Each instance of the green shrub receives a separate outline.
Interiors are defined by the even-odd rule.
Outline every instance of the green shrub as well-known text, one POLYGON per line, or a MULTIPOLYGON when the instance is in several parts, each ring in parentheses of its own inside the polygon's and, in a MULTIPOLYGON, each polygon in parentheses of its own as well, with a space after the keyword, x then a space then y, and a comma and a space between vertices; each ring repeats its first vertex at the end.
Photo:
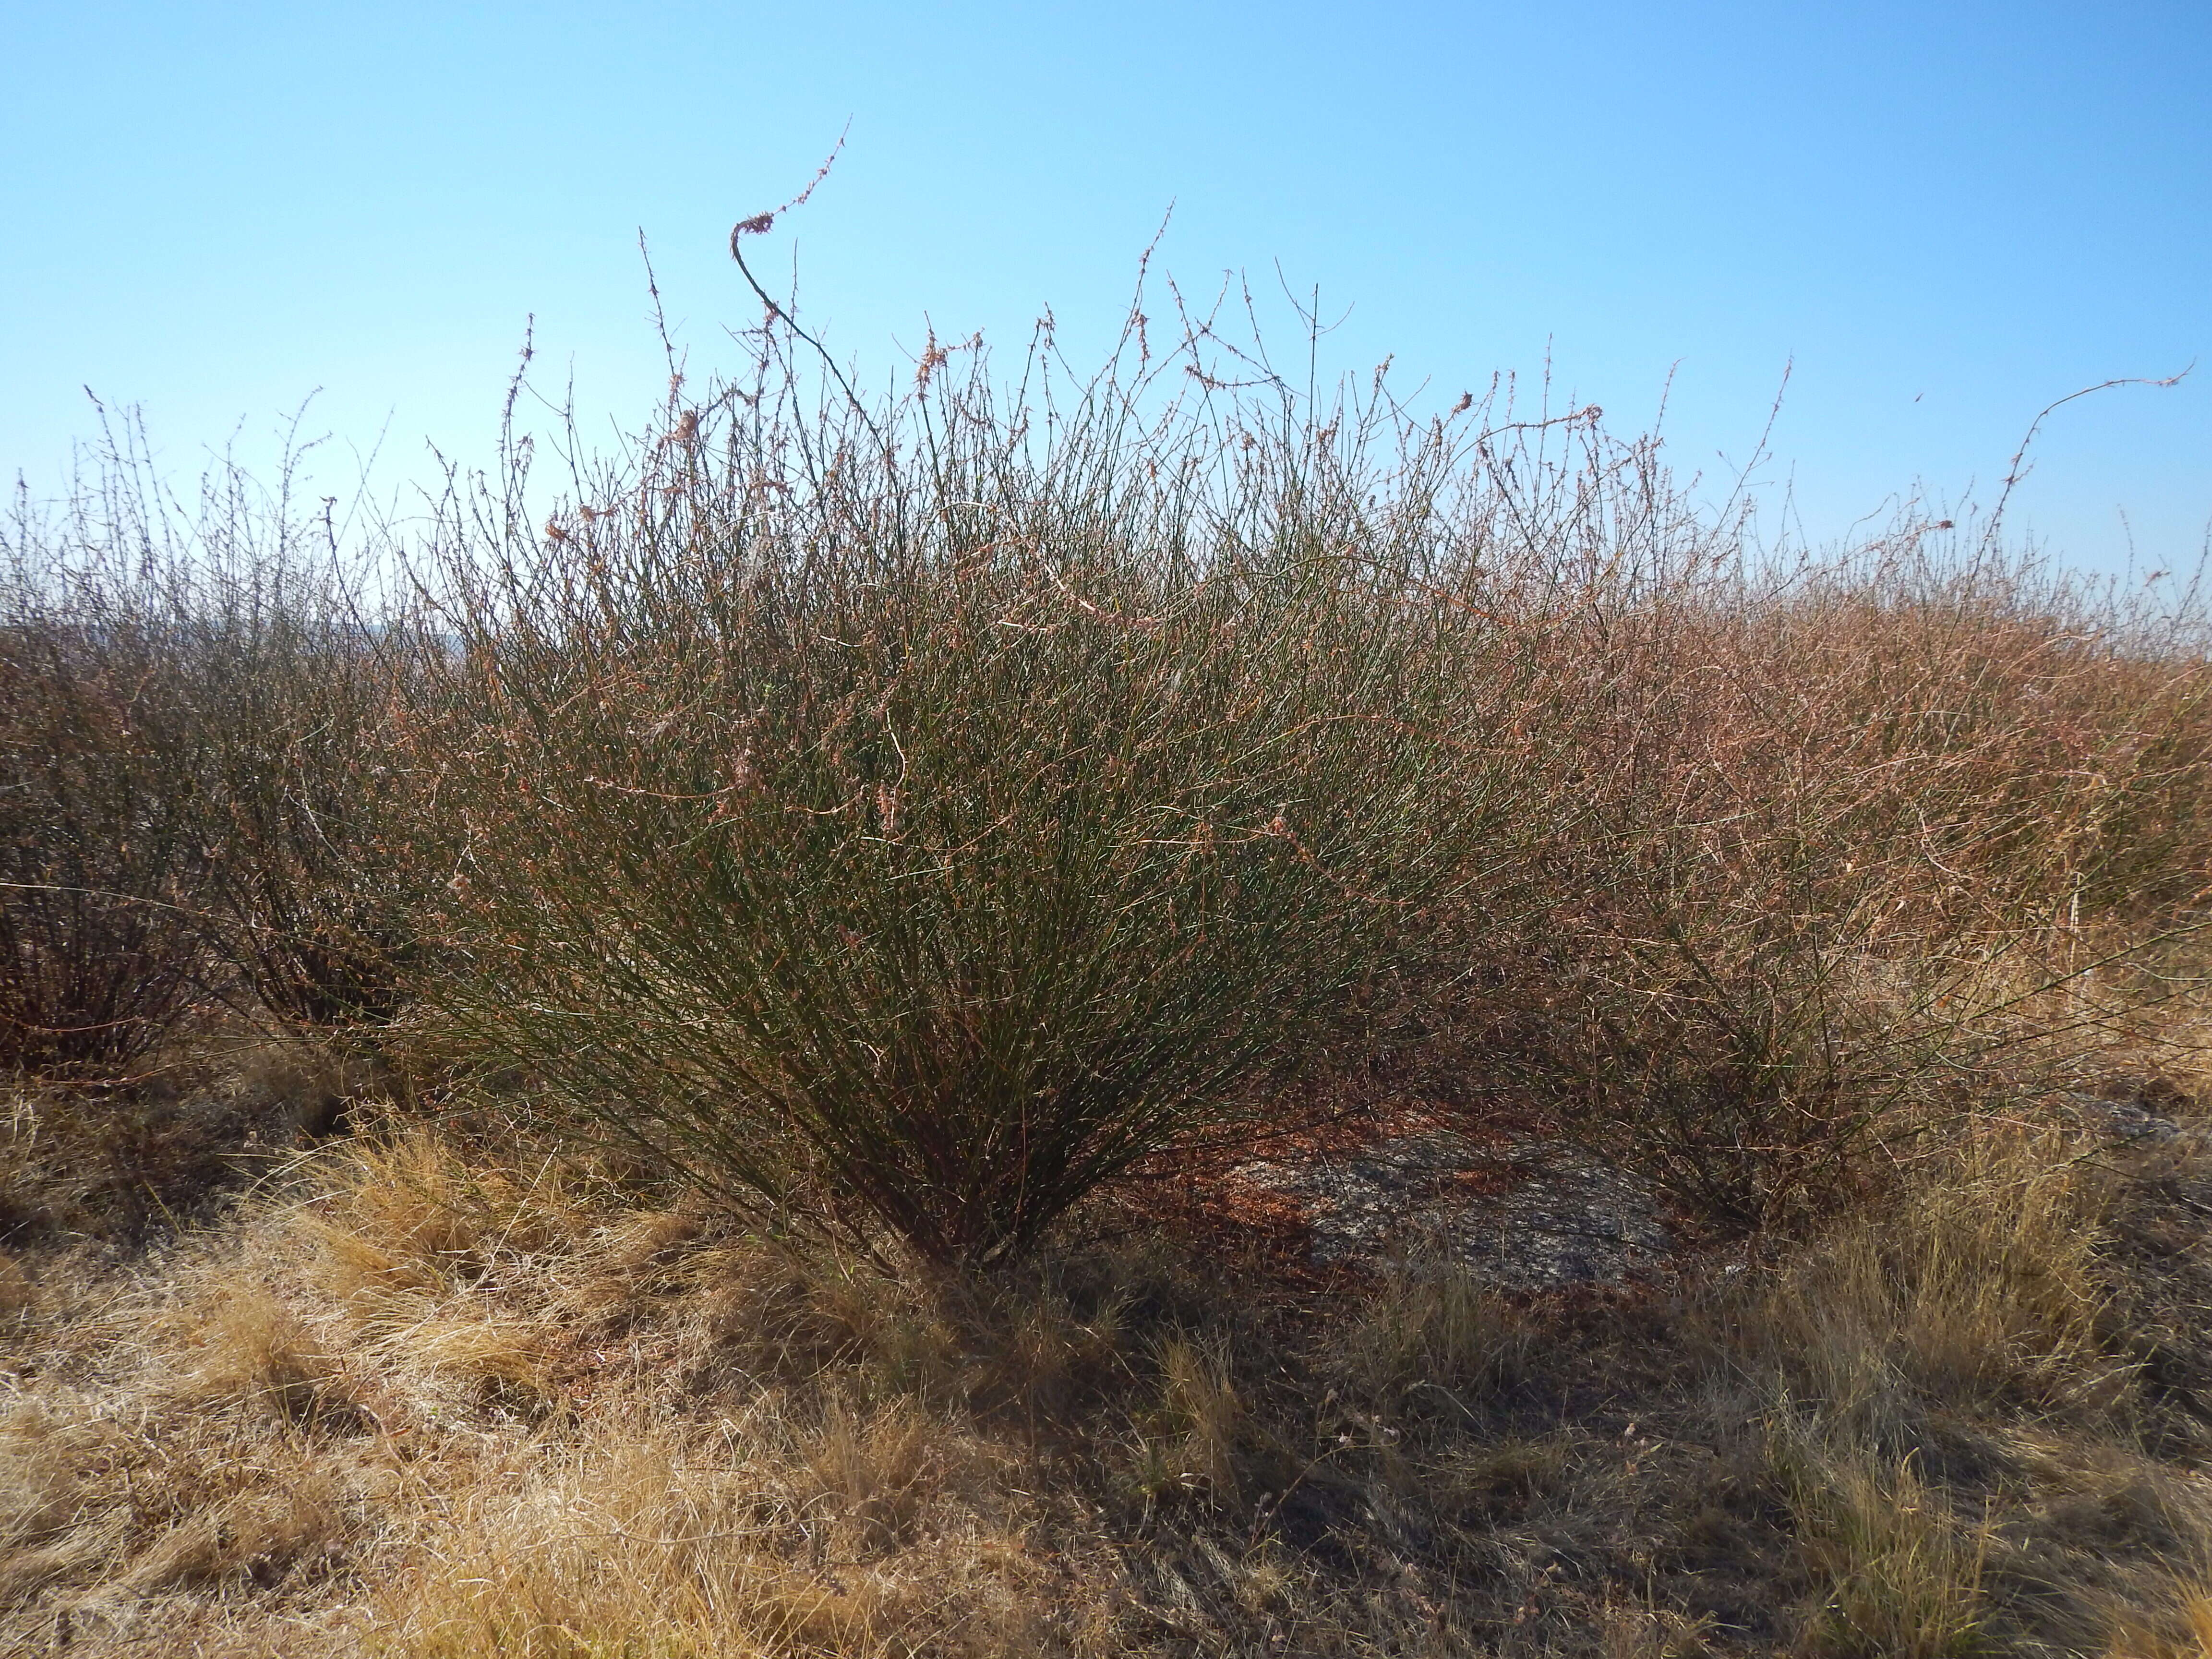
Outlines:
POLYGON ((446 653, 432 657, 457 901, 448 922, 471 970, 442 988, 442 1005, 495 1067, 737 1201, 861 1232, 884 1226, 939 1261, 1012 1255, 1102 1179, 1210 1122, 1386 998, 1428 1106, 1480 1115, 1504 1097, 1654 1171, 1687 1206, 1726 1228, 1759 1227, 1855 1180, 1928 1126, 2031 1082, 2021 1057, 2067 1067, 2111 1045, 2150 986, 2085 973, 2190 927, 2212 872, 2201 827, 2212 758, 2201 617, 2154 614, 1961 545, 1924 520, 1827 562, 1763 550, 1744 513, 1703 509, 1671 481, 1653 441, 1614 442, 1589 410, 1528 422, 1485 403, 1418 423, 1381 392, 1318 408, 1266 374, 1231 386, 1201 327, 1168 362, 1121 363, 1068 399, 1035 361, 1010 401, 981 368, 956 383, 933 352, 904 400, 801 415, 772 318, 759 380, 672 407, 626 469, 588 477, 540 525, 520 468, 444 526, 446 653), (1162 399, 1161 377, 1188 369, 1188 402, 1162 399))
POLYGON ((448 1011, 497 1060, 673 1166, 741 1201, 862 1231, 886 1226, 927 1260, 979 1265, 1015 1255, 1097 1183, 1212 1117, 1255 1071, 1316 1042, 1358 995, 1422 949, 1434 907, 1471 880, 1469 853, 1508 816, 1504 769, 1479 757, 1482 702, 1464 692, 1486 656, 1448 599, 1331 520, 1363 513, 1370 481, 1279 441, 1212 494, 1193 480, 1223 458, 1201 432, 1139 434, 1099 411, 1034 442, 1026 410, 994 410, 981 385, 904 408, 900 444, 878 443, 857 420, 748 434, 723 467, 692 421, 641 480, 472 577, 449 696, 466 704, 465 918, 473 975, 445 987, 448 1011))

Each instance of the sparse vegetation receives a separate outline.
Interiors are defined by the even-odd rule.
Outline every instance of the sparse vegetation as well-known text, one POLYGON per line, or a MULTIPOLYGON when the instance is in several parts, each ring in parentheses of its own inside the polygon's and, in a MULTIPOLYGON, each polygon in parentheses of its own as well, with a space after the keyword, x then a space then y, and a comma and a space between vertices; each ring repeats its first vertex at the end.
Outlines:
POLYGON ((27 1651, 596 1655, 1032 1653, 2171 1655, 2204 1648, 2212 1423, 2212 1146, 2197 1117, 2212 803, 2212 661, 2200 616, 2056 578, 1957 527, 1915 520, 1826 559, 1778 554, 1588 412, 1522 419, 1505 392, 1419 419, 1376 380, 1317 406, 1200 318, 1164 357, 1139 330, 1104 375, 1073 384, 1046 341, 1014 381, 933 347, 902 396, 813 400, 779 312, 746 377, 672 401, 627 454, 538 495, 528 453, 362 545, 226 476, 188 512, 155 493, 130 441, 97 452, 75 501, 10 520, 0 621, 0 1061, 12 1082, 0 1178, 0 1633, 27 1651), (1316 1256, 1299 1204, 1249 1160, 1315 1164, 1417 1132, 1426 1145, 1564 1146, 1654 1191, 1669 1243, 1620 1281, 1539 1291, 1482 1276, 1448 1228, 1379 1230, 1364 1255, 1316 1256))

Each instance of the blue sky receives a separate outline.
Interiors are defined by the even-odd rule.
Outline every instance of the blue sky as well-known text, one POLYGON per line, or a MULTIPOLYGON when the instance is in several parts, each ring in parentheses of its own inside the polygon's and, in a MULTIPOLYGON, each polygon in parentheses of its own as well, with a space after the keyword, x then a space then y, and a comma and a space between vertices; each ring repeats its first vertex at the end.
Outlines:
POLYGON ((1354 307, 1329 348, 1342 368, 1395 362, 1447 399, 1498 370, 1541 371, 1630 428, 1649 421, 1672 372, 1669 451, 1686 471, 1745 459, 1791 362, 1766 498, 1790 489, 1808 533, 1830 538, 1916 484, 1942 501, 1993 486, 2038 409, 2091 381, 2201 366, 2179 388, 2108 392, 2054 415, 2012 514, 2063 556, 2092 567, 2193 562, 2212 518, 2212 8, 2197 0, 2112 3, 1267 4, 353 5, 0 4, 0 465, 48 489, 92 422, 86 385, 111 404, 142 404, 166 465, 188 475, 235 429, 251 459, 308 392, 336 473, 386 431, 379 474, 387 487, 424 476, 426 441, 469 460, 484 457, 526 315, 535 314, 542 380, 569 376, 594 430, 636 422, 659 390, 636 233, 649 236, 671 315, 699 367, 732 357, 722 328, 753 319, 724 245, 731 222, 787 197, 851 120, 847 153, 809 207, 750 247, 779 271, 795 258, 808 316, 878 382, 935 327, 1018 344, 1048 304, 1079 352, 1119 320, 1141 251, 1171 201, 1176 211, 1156 264, 1201 291, 1236 269, 1354 307))

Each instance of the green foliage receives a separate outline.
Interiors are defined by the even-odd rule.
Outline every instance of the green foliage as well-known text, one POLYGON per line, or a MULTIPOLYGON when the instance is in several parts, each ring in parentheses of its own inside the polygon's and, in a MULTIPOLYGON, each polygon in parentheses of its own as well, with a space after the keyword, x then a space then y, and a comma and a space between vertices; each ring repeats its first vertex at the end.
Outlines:
POLYGON ((1470 643, 1446 599, 1406 573, 1341 555, 1288 486, 1243 526, 1205 522, 1171 440, 1120 447, 1116 427, 1075 427, 1033 453, 1016 418, 947 399, 908 453, 872 453, 847 431, 828 482, 709 471, 689 455, 673 502, 656 517, 597 514, 553 547, 477 574, 452 697, 466 702, 468 891, 473 975, 442 988, 448 1011, 501 1062, 719 1191, 793 1215, 891 1230, 928 1260, 983 1264, 1017 1254, 1097 1182, 1212 1117, 1252 1073, 1316 1041, 1359 990, 1404 965, 1505 812, 1507 781, 1478 761, 1481 704, 1462 695, 1470 643))

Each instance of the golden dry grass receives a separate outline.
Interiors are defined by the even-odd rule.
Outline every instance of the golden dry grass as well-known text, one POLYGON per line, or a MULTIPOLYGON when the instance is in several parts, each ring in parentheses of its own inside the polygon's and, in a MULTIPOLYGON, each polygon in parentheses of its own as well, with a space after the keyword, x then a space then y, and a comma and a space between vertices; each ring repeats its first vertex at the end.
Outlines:
POLYGON ((1271 1280, 1264 1265, 1127 1228, 992 1281, 906 1276, 745 1232, 627 1170, 553 1154, 529 1136, 398 1120, 301 1164, 286 1187, 153 1256, 50 1246, 5 1260, 5 1418, 0 1437, 0 1641, 21 1652, 366 1653, 405 1656, 1218 1653, 2058 1655, 2157 1659, 2202 1651, 2212 1502, 2196 1471, 2212 1436, 2169 1351, 2146 1347, 2130 1313, 2212 1287, 2212 1254, 2194 1239, 2153 1261, 2138 1242, 2212 1175, 2198 1132, 2145 1152, 2057 1122, 1989 1123, 1919 1163, 1879 1205, 1790 1245, 1686 1259, 1678 1283, 1602 1300, 1507 1298, 1431 1255, 1319 1284, 1271 1280))

